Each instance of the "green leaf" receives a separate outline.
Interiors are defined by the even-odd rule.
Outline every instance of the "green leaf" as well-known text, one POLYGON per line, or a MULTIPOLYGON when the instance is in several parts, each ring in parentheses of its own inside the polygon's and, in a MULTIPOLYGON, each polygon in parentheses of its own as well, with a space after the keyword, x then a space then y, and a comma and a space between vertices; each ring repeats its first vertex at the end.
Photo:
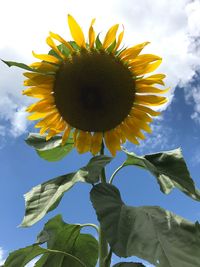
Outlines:
POLYGON ((166 194, 170 193, 173 188, 177 188, 187 195, 195 200, 200 201, 200 191, 195 188, 194 182, 191 177, 184 159, 180 148, 174 150, 161 152, 142 156, 137 155, 132 152, 128 152, 127 150, 124 150, 127 156, 127 160, 123 163, 123 167, 125 166, 134 165, 142 168, 147 170, 155 176, 160 186, 161 191, 166 194))
POLYGON ((142 263, 138 263, 128 262, 120 262, 122 263, 118 263, 113 266, 114 267, 145 267, 142 263))
MULTIPOLYGON (((95 238, 90 235, 86 234, 81 234, 80 232, 82 225, 75 225, 67 224, 63 221, 61 216, 59 215, 53 218, 46 223, 43 230, 39 235, 37 242, 42 243, 47 242, 47 248, 51 250, 62 251, 70 254, 77 258, 82 262, 88 267, 94 267, 96 264, 98 256, 98 243, 95 238)), ((75 261, 73 257, 66 257, 63 255, 52 255, 47 256, 45 255, 40 259, 38 265, 41 261, 44 264, 40 266, 46 267, 53 266, 51 264, 55 262, 55 267, 61 266, 66 267, 77 267, 81 266, 79 262, 75 261)))
POLYGON ((4 264, 4 267, 23 267, 29 262, 36 257, 44 253, 46 253, 46 250, 37 245, 32 245, 15 251, 10 253, 4 264))
POLYGON ((12 61, 6 61, 1 59, 1 61, 5 63, 8 67, 15 66, 20 68, 23 69, 30 71, 32 71, 36 72, 34 69, 23 63, 16 62, 12 61))
POLYGON ((91 192, 91 200, 96 211, 100 223, 113 252, 120 257, 136 256, 142 258, 159 267, 175 267, 179 266, 184 267, 198 267, 200 260, 200 226, 198 222, 194 224, 181 217, 174 214, 159 207, 149 207, 151 206, 136 207, 126 206, 121 199, 119 191, 117 188, 109 184, 99 184, 94 186, 91 192))
POLYGON ((110 162, 112 158, 106 156, 100 155, 101 156, 96 156, 91 159, 87 165, 76 172, 60 176, 38 185, 32 188, 29 192, 25 194, 25 207, 26 205, 25 215, 23 220, 21 226, 26 227, 30 226, 37 222, 44 217, 46 213, 56 208, 60 202, 65 192, 72 188, 77 182, 95 183, 99 181, 99 176, 103 168, 110 162))
POLYGON ((55 136, 50 139, 51 140, 46 141, 46 135, 41 135, 37 133, 30 133, 25 141, 29 145, 35 148, 36 151, 39 156, 44 159, 51 162, 56 161, 58 161, 65 157, 74 147, 74 143, 72 135, 70 135, 68 139, 65 144, 66 145, 61 145, 62 140, 62 136, 55 136))
POLYGON ((39 244, 47 242, 47 249, 41 247, 36 244, 13 252, 9 256, 7 260, 6 259, 5 267, 23 267, 30 261, 37 256, 43 254, 43 255, 34 266, 41 267, 72 267, 95 267, 98 257, 98 243, 96 239, 92 236, 88 234, 81 234, 80 232, 82 225, 74 225, 68 224, 63 221, 61 216, 55 216, 54 218, 48 221, 45 225, 43 230, 40 234, 38 238, 39 244), (45 238, 43 237, 45 232, 45 238))

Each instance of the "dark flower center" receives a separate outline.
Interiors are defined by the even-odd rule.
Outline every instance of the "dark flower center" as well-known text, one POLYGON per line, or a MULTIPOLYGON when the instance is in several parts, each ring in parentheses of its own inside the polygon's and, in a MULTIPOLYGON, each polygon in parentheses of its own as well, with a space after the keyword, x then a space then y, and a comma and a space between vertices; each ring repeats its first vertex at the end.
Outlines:
POLYGON ((135 92, 135 84, 131 74, 127 67, 115 57, 104 52, 81 52, 81 55, 73 55, 71 60, 63 62, 60 67, 57 73, 53 90, 54 92, 56 106, 61 115, 66 122, 73 127, 84 131, 97 132, 104 132, 113 129, 123 121, 128 115, 133 104, 135 92))

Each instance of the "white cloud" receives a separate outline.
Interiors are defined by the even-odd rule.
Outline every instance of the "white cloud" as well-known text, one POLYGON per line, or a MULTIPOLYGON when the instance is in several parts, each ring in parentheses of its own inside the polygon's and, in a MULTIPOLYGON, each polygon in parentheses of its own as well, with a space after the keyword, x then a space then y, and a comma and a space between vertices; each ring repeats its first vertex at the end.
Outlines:
POLYGON ((197 81, 193 80, 190 84, 189 82, 184 88, 185 93, 185 97, 186 103, 193 106, 193 113, 191 114, 191 118, 198 124, 200 125, 200 87, 199 83, 200 77, 197 81))
MULTIPOLYGON (((163 57, 163 62, 159 71, 167 74, 166 84, 174 89, 177 84, 184 84, 191 80, 194 74, 195 70, 199 68, 198 45, 198 38, 200 34, 200 22, 199 18, 200 4, 198 0, 193 1, 185 0, 156 0, 152 2, 152 0, 132 0, 124 0, 123 2, 119 0, 101 0, 103 1, 83 0, 59 0, 59 4, 55 4, 54 0, 32 1, 20 0, 16 1, 12 1, 12 9, 10 9, 10 1, 2 1, 1 8, 0 25, 7 25, 1 29, 0 58, 31 63, 33 59, 30 51, 45 53, 49 47, 44 43, 49 30, 57 32, 68 39, 70 38, 68 26, 67 28, 66 13, 72 13, 78 21, 83 27, 86 34, 92 17, 97 17, 95 26, 98 32, 106 32, 107 28, 113 24, 118 22, 125 25, 125 43, 131 45, 148 40, 152 42, 147 48, 145 52, 158 54, 163 57)), ((23 107, 31 100, 26 97, 21 96, 23 78, 20 71, 15 68, 9 69, 0 62, 1 73, 0 82, 0 118, 8 121, 10 125, 8 132, 16 136, 24 132, 27 126, 24 119, 23 107)))
POLYGON ((5 252, 1 246, 0 248, 0 265, 3 265, 5 261, 5 252))

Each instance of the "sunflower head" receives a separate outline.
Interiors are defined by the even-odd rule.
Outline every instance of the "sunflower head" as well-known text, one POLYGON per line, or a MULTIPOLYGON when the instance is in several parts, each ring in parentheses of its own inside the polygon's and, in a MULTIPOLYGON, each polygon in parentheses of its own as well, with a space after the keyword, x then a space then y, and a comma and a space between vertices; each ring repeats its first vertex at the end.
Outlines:
POLYGON ((117 24, 111 27, 107 32, 102 42, 96 34, 93 27, 95 20, 93 19, 89 28, 87 41, 81 28, 72 16, 68 14, 68 22, 70 31, 74 41, 67 41, 58 34, 50 32, 46 40, 51 49, 48 54, 37 54, 33 52, 33 56, 41 61, 31 64, 32 72, 27 72, 23 74, 29 79, 24 80, 24 85, 29 87, 22 93, 28 96, 39 98, 39 101, 29 106, 26 110, 31 113, 28 118, 31 120, 39 120, 34 127, 40 128, 40 134, 47 132, 47 140, 58 134, 62 134, 62 143, 64 145, 70 134, 73 131, 74 143, 79 153, 90 152, 97 154, 101 148, 103 141, 113 156, 121 149, 121 145, 127 140, 135 144, 139 144, 139 139, 145 139, 144 132, 151 133, 150 124, 153 116, 160 114, 150 107, 164 104, 168 98, 159 95, 165 93, 168 89, 161 90, 157 85, 164 85, 163 79, 165 78, 165 74, 154 74, 149 76, 148 74, 154 71, 160 64, 162 60, 159 56, 148 54, 140 54, 143 49, 150 42, 146 42, 127 48, 120 48, 124 33, 124 29, 117 35, 119 25, 117 24))

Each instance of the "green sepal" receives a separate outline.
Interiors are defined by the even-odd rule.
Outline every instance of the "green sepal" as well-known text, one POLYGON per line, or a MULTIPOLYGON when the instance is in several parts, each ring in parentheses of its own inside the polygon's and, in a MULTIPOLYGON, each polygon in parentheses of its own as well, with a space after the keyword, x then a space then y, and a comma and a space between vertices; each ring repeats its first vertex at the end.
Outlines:
POLYGON ((99 33, 96 38, 95 43, 96 49, 98 50, 102 48, 102 42, 100 40, 100 36, 99 38, 100 34, 101 33, 99 33))
POLYGON ((125 205, 121 198, 119 190, 111 184, 99 184, 94 186, 91 192, 91 200, 97 214, 98 219, 105 234, 106 238, 110 245, 112 250, 117 256, 124 257, 136 256, 145 260, 159 267, 175 267, 179 266, 184 267, 193 267, 198 266, 200 259, 200 226, 198 222, 193 223, 171 212, 156 206, 152 206, 133 207, 125 205))
POLYGON ((42 71, 38 71, 33 68, 32 68, 29 66, 23 63, 16 62, 12 61, 6 61, 1 59, 2 63, 3 62, 9 67, 15 66, 19 68, 34 72, 40 72, 42 71))
POLYGON ((25 194, 25 215, 23 220, 21 226, 26 227, 30 226, 34 224, 44 217, 46 213, 56 208, 60 202, 65 192, 69 190, 78 182, 83 182, 91 184, 97 183, 99 180, 99 176, 103 168, 110 162, 112 158, 104 155, 100 155, 92 158, 85 167, 83 167, 76 172, 67 174, 60 176, 38 185, 32 188, 29 192, 25 194))
MULTIPOLYGON (((61 53, 67 57, 69 57, 71 55, 71 51, 63 44, 58 45, 57 47, 61 53)), ((68 42, 72 47, 75 51, 79 51, 80 49, 81 48, 77 45, 75 41, 68 41, 68 42)), ((47 53, 50 55, 52 55, 59 59, 61 59, 59 55, 52 49, 47 53)))
POLYGON ((106 49, 110 54, 112 52, 116 45, 116 40, 106 49))
POLYGON ((25 141, 29 145, 35 148, 36 151, 39 156, 44 159, 51 162, 56 161, 58 161, 62 159, 68 154, 69 154, 74 147, 74 143, 72 135, 72 133, 69 137, 64 145, 60 144, 62 143, 62 136, 58 135, 51 138, 50 140, 46 141, 46 135, 41 135, 37 133, 30 133, 25 141))
MULTIPOLYGON (((61 53, 67 57, 71 54, 71 51, 63 44, 58 45, 57 47, 61 53)), ((59 55, 52 49, 48 52, 48 54, 53 56, 59 59, 61 59, 59 55)))
POLYGON ((197 188, 196 190, 193 179, 191 177, 185 161, 183 157, 181 149, 179 148, 173 150, 160 152, 154 154, 150 154, 141 156, 139 156, 132 152, 126 150, 122 150, 126 153, 127 157, 126 161, 123 163, 123 167, 127 166, 134 165, 147 170, 156 177, 157 181, 160 185, 160 189, 163 193, 168 194, 172 191, 173 188, 177 188, 190 197, 197 201, 200 201, 200 192, 197 188))

